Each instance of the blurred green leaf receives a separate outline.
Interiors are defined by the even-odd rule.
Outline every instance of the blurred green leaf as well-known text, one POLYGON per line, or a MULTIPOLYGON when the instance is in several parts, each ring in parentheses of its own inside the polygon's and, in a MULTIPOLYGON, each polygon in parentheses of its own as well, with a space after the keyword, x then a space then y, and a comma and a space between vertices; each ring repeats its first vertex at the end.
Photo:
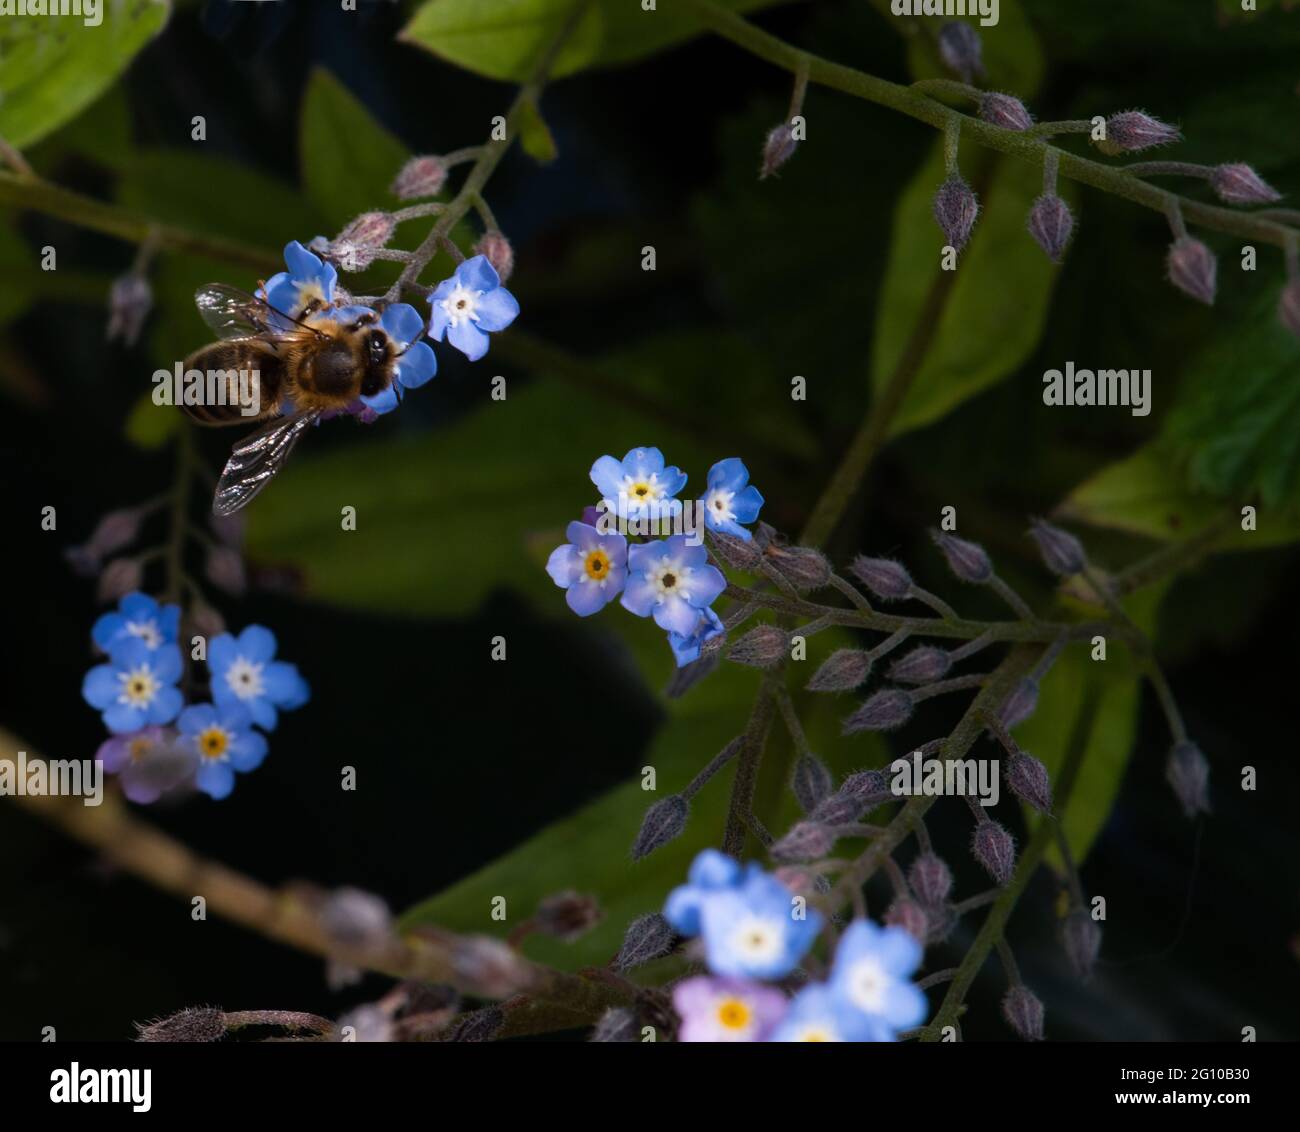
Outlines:
MULTIPOLYGON (((986 178, 969 171, 967 177, 981 199, 981 214, 970 242, 961 255, 952 289, 937 326, 929 329, 931 344, 892 427, 895 435, 934 421, 974 395, 1011 375, 1030 355, 1042 335, 1057 269, 1026 232, 1026 216, 1042 189, 1042 171, 1022 162, 982 154, 977 169, 989 171, 986 178)), ((873 386, 879 392, 887 385, 905 350, 928 295, 938 279, 943 238, 932 215, 933 196, 944 179, 941 141, 899 201, 893 225, 893 241, 881 300, 877 308, 873 358, 873 386)), ((1067 184, 1058 190, 1070 201, 1067 184)))
POLYGON ((177 432, 182 420, 182 413, 174 407, 155 405, 151 394, 143 394, 133 405, 126 419, 124 431, 126 438, 137 447, 144 450, 153 450, 160 447, 177 432))
POLYGON ((33 149, 28 150, 27 155, 33 166, 42 171, 48 170, 72 154, 88 158, 111 170, 120 170, 130 158, 132 147, 131 110, 125 89, 119 84, 112 87, 89 107, 60 129, 44 139, 33 149))
POLYGON ((523 104, 518 123, 520 142, 522 149, 537 161, 544 164, 556 160, 558 152, 554 138, 535 101, 530 99, 523 104))
MULTIPOLYGON (((491 78, 523 82, 531 77, 547 49, 574 10, 574 0, 428 0, 415 13, 399 38, 424 48, 456 64, 491 78)), ((670 2, 647 12, 634 0, 597 0, 589 5, 551 67, 551 77, 561 77, 593 65, 615 65, 638 59, 700 33, 703 27, 689 10, 670 2)), ((743 12, 769 6, 778 0, 722 0, 725 6, 743 12)))
POLYGON ((27 147, 71 120, 117 79, 138 52, 163 28, 170 14, 169 0, 121 0, 100 13, 107 17, 97 26, 87 26, 83 19, 69 16, 58 20, 9 17, 0 21, 0 132, 13 146, 27 147))

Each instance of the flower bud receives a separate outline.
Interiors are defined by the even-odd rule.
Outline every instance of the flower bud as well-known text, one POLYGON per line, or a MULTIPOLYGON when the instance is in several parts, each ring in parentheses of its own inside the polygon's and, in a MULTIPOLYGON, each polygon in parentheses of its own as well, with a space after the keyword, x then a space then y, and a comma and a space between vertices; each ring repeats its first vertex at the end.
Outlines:
POLYGON ((448 171, 441 157, 430 155, 411 158, 398 174, 390 188, 391 193, 401 199, 415 199, 436 196, 441 192, 447 179, 448 171))
POLYGON ((987 583, 993 576, 994 571, 990 560, 984 549, 976 543, 959 538, 946 532, 936 530, 931 532, 933 540, 944 556, 949 567, 958 579, 975 584, 987 583))
POLYGON ((810 813, 832 792, 833 782, 830 771, 816 756, 809 754, 800 757, 796 763, 792 776, 792 790, 801 808, 806 813, 810 813))
POLYGON ((512 244, 499 230, 491 229, 483 234, 473 248, 474 253, 483 255, 497 272, 500 281, 503 285, 513 273, 514 255, 512 244))
POLYGON ((461 1015, 448 1029, 444 1040, 451 1042, 488 1042, 493 1040, 504 1024, 505 1020, 504 1012, 497 1006, 490 1006, 461 1015))
POLYGON ((927 906, 936 906, 945 903, 951 891, 953 880, 951 871, 944 861, 932 852, 924 852, 913 861, 908 874, 909 883, 920 901, 927 906))
POLYGON ((833 828, 853 823, 863 814, 865 808, 854 796, 845 793, 842 789, 822 800, 809 816, 809 819, 833 828))
POLYGON ((97 586, 97 596, 99 601, 107 603, 115 602, 126 595, 140 589, 143 582, 143 567, 138 558, 117 558, 108 563, 100 574, 97 586))
POLYGON ((1166 778, 1189 819, 1195 818, 1200 813, 1209 813, 1208 790, 1209 765, 1199 747, 1191 742, 1184 741, 1175 745, 1171 751, 1166 768, 1166 778))
POLYGON ((937 43, 940 56, 945 65, 965 82, 969 83, 985 74, 982 58, 982 41, 976 29, 966 22, 954 20, 943 24, 938 32, 937 43))
POLYGON ((1230 204, 1241 205, 1272 203, 1281 199, 1281 195, 1261 178, 1250 166, 1242 162, 1216 165, 1210 179, 1211 186, 1220 199, 1230 204))
POLYGON ((1098 924, 1087 911, 1077 910, 1066 916, 1061 926, 1061 936, 1063 947, 1071 966, 1080 979, 1086 981, 1090 978, 1098 956, 1103 935, 1098 924))
POLYGON ((354 218, 337 236, 337 242, 348 242, 372 248, 384 248, 395 232, 395 223, 390 213, 375 210, 363 213, 354 218))
POLYGON ((860 814, 886 800, 893 800, 894 796, 890 790, 886 776, 878 770, 856 772, 847 776, 841 785, 839 793, 852 800, 858 805, 860 814))
POLYGON ((884 916, 884 922, 902 928, 921 944, 925 944, 929 933, 929 921, 926 913, 917 902, 906 897, 898 897, 891 903, 884 916))
POLYGON ((1009 788, 1019 798, 1043 814, 1051 814, 1052 798, 1050 778, 1044 764, 1034 756, 1021 752, 1010 759, 1005 768, 1004 775, 1009 788))
POLYGON ((871 673, 872 661, 869 653, 859 649, 839 649, 824 661, 808 682, 805 688, 818 692, 837 692, 851 690, 861 685, 871 673))
POLYGON ((1170 282, 1180 290, 1206 305, 1212 305, 1215 299, 1217 268, 1217 258, 1203 242, 1187 236, 1183 236, 1175 240, 1170 248, 1167 259, 1167 266, 1170 282))
POLYGON ((786 632, 774 625, 765 624, 757 626, 734 641, 727 651, 727 658, 734 662, 760 668, 769 668, 780 662, 789 653, 789 640, 786 632))
POLYGON ((773 843, 769 851, 773 859, 779 862, 796 863, 819 860, 828 856, 837 839, 830 828, 817 821, 807 820, 795 824, 785 835, 773 843))
POLYGON ((631 850, 633 860, 639 860, 680 835, 685 827, 689 811, 688 802, 679 795, 672 795, 653 804, 647 811, 640 830, 631 850))
POLYGON ((784 122, 770 129, 766 137, 763 149, 759 175, 761 181, 774 175, 780 167, 786 163, 796 150, 798 142, 790 124, 784 122))
POLYGON ((140 274, 131 272, 116 279, 111 286, 109 296, 109 319, 106 335, 108 341, 120 340, 127 346, 133 346, 152 307, 152 290, 147 280, 140 274))
POLYGON ((214 545, 208 549, 205 560, 205 575, 212 584, 235 596, 242 594, 246 586, 246 579, 243 558, 238 551, 226 546, 214 545))
POLYGON ((392 918, 387 903, 378 896, 360 889, 345 887, 330 893, 320 908, 319 917, 321 927, 326 936, 339 945, 350 948, 365 949, 381 947, 392 938, 392 918))
POLYGON ((999 886, 1006 886, 1014 875, 1015 861, 1014 842, 1009 832, 997 822, 987 819, 977 823, 972 842, 972 853, 999 886))
POLYGON ((860 555, 851 563, 850 570, 875 596, 883 600, 902 600, 912 593, 912 581, 907 570, 901 563, 886 558, 871 558, 860 555))
POLYGON ((846 735, 865 730, 872 731, 892 730, 902 725, 910 718, 915 706, 911 695, 903 689, 893 688, 883 688, 871 696, 852 714, 844 720, 842 731, 846 735))
POLYGON ((504 942, 487 936, 456 937, 451 948, 450 958, 453 970, 466 991, 477 997, 502 999, 526 988, 531 980, 531 973, 527 962, 504 942))
POLYGON ((1140 111, 1129 111, 1114 115, 1105 122, 1105 138, 1096 142, 1098 149, 1110 156, 1128 152, 1135 152, 1177 141, 1181 136, 1177 128, 1162 122, 1140 111))
POLYGON ((138 535, 144 512, 141 508, 123 508, 106 513, 97 524, 88 541, 87 548, 95 555, 99 557, 111 554, 125 547, 135 540, 138 535))
POLYGON ((629 925, 619 952, 613 964, 615 971, 626 972, 670 953, 675 945, 676 934, 663 916, 658 913, 648 913, 637 918, 629 925))
POLYGON ((943 678, 951 667, 952 662, 948 651, 934 646, 919 646, 894 662, 889 669, 889 678, 900 683, 915 685, 929 684, 943 678))
POLYGON ((1054 193, 1040 195, 1036 200, 1029 215, 1027 227, 1031 235, 1053 263, 1059 263, 1071 237, 1074 223, 1072 213, 1064 201, 1054 193))
POLYGON ((978 215, 979 208, 977 199, 970 187, 959 175, 953 174, 938 188, 933 203, 933 211, 936 221, 944 234, 947 244, 959 251, 965 246, 969 239, 978 215))
POLYGON ((1011 1027, 1024 1041, 1042 1041, 1044 1036, 1044 1009, 1040 1000, 1022 984, 1011 988, 1004 997, 1001 1005, 1003 1016, 1011 1027))
POLYGON ((592 1042, 640 1042, 640 1033, 634 1013, 630 1009, 619 1007, 611 1007, 605 1011, 594 1027, 589 1039, 592 1042))
POLYGON ((1300 338, 1300 274, 1288 281, 1280 294, 1278 306, 1278 318, 1283 327, 1295 337, 1300 338))
POLYGON ((813 548, 771 546, 766 552, 768 561, 796 590, 802 592, 821 588, 829 583, 831 572, 830 564, 822 552, 813 548))
POLYGON ((981 98, 979 108, 979 117, 986 122, 1002 128, 1017 131, 1029 130, 1033 124, 1031 116, 1022 102, 1017 98, 1002 93, 988 92, 981 98))
POLYGON ((208 639, 215 637, 226 631, 226 625, 224 619, 218 611, 212 607, 205 604, 196 604, 189 611, 188 618, 191 626, 196 633, 208 639))
POLYGON ((226 1032, 225 1014, 219 1007, 198 1007, 183 1010, 164 1018, 143 1024, 136 1024, 138 1033, 136 1040, 142 1042, 214 1042, 220 1040, 226 1032))
POLYGON ((1036 709, 1039 690, 1038 682, 1031 677, 1024 677, 1008 697, 999 714, 1004 727, 1011 729, 1030 717, 1036 709))
POLYGON ((1044 562, 1051 571, 1063 577, 1068 577, 1082 572, 1087 564, 1086 554, 1080 541, 1069 532, 1040 520, 1034 520, 1029 533, 1036 543, 1044 562))
POLYGON ((534 915, 534 923, 538 931, 566 942, 571 942, 581 937, 601 920, 603 914, 595 897, 571 891, 547 896, 540 902, 534 915))
POLYGON ((759 570, 762 559, 762 551, 754 539, 744 539, 721 532, 709 532, 708 536, 714 552, 724 565, 739 570, 752 573, 759 570))

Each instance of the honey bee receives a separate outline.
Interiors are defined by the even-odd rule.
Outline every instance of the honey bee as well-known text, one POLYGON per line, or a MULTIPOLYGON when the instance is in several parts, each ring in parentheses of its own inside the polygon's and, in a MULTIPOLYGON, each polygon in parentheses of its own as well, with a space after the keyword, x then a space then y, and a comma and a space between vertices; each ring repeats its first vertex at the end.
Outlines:
POLYGON ((209 284, 196 291, 196 307, 218 339, 194 352, 185 362, 185 371, 220 372, 227 386, 222 404, 182 405, 185 412, 202 425, 225 426, 247 422, 239 387, 239 370, 254 374, 261 409, 253 419, 269 423, 236 443, 217 484, 213 506, 214 514, 227 516, 245 507, 282 468, 302 435, 326 412, 346 409, 361 395, 374 396, 392 383, 400 349, 379 324, 379 315, 369 310, 345 322, 322 316, 326 308, 314 302, 297 319, 275 309, 263 299, 224 284, 209 284))

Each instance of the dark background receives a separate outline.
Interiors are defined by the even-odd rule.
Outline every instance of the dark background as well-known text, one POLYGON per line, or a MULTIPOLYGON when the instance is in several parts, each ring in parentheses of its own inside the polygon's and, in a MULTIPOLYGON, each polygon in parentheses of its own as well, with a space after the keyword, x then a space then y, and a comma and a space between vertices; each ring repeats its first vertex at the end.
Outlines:
MULTIPOLYGON (((195 849, 264 880, 361 885, 402 909, 471 871, 636 771, 660 714, 655 696, 601 661, 574 620, 556 620, 506 590, 461 621, 410 620, 319 605, 281 581, 222 604, 233 623, 268 623, 314 684, 313 703, 282 722, 265 765, 220 806, 200 799, 149 815, 195 849), (314 753, 342 748, 377 757, 400 742, 406 758, 353 796, 303 769, 314 753), (568 741, 573 722, 593 703, 620 720, 616 750, 568 741), (501 631, 512 641, 512 680, 500 689, 480 642, 501 631), (562 751, 565 774, 535 773, 562 751)), ((1173 688, 1214 770, 1214 816, 1197 828, 1182 819, 1163 780, 1164 723, 1148 695, 1120 799, 1083 870, 1088 891, 1106 895, 1111 910, 1099 972, 1087 988, 1069 976, 1051 932, 1054 888, 1041 873, 1021 903, 1009 931, 1027 981, 1047 1004, 1051 1038, 1232 1040, 1249 1024, 1264 1038, 1296 1038, 1300 901, 1294 803, 1300 792, 1293 733, 1296 552, 1284 549, 1218 558, 1179 583, 1166 608, 1159 641, 1173 688), (1261 789, 1245 795, 1234 786, 1242 765, 1258 767, 1261 789)), ((731 240, 743 262, 719 265, 691 210, 703 199, 751 193, 761 132, 784 111, 786 80, 723 42, 706 38, 622 70, 589 72, 553 86, 543 103, 561 158, 544 169, 512 150, 488 195, 519 256, 515 281, 531 330, 585 353, 613 349, 655 324, 722 326, 750 335, 756 319, 813 326, 827 314, 805 303, 797 276, 759 312, 735 294, 734 274, 798 244, 806 271, 850 259, 861 286, 852 303, 872 311, 894 200, 932 141, 929 130, 866 104, 814 90, 808 103, 838 135, 835 146, 800 153, 776 183, 769 224, 731 240), (584 288, 568 257, 592 235, 657 245, 668 266, 653 282, 584 288)), ((62 558, 106 510, 160 491, 172 472, 167 453, 142 453, 123 440, 120 425, 149 353, 103 344, 103 309, 86 302, 42 300, 5 332, 31 382, 7 384, 1 426, 8 517, 4 723, 48 756, 87 757, 101 740, 99 721, 78 697, 96 608, 92 584, 73 575, 62 558), (33 517, 48 503, 58 506, 58 534, 42 533, 33 517)), ((962 530, 1000 549, 1025 516, 1047 511, 1072 481, 1057 458, 1066 447, 1123 456, 1150 426, 1122 415, 1058 421, 1041 408, 1036 375, 1060 358, 1167 357, 1196 313, 1158 278, 1165 233, 1157 217, 1089 193, 1086 230, 1062 275, 1043 344, 1021 374, 887 449, 834 549, 888 551, 906 557, 923 583, 948 595, 954 587, 922 549, 926 518, 950 501, 979 522, 962 530)), ((327 990, 320 964, 214 918, 195 925, 186 905, 102 866, 93 856, 11 804, 0 808, 0 1039, 33 1040, 50 1024, 62 1038, 129 1039, 134 1022, 200 1003, 338 1012, 383 990, 379 979, 338 995, 327 990)), ((297 104, 310 68, 323 64, 415 152, 471 143, 512 92, 392 41, 401 21, 394 5, 365 5, 364 32, 329 4, 183 6, 127 77, 135 143, 185 146, 192 112, 208 115, 209 147, 294 183, 297 104)), ((1037 113, 1067 118, 1088 104, 1143 104, 1175 116, 1207 79, 1204 56, 1151 55, 1136 38, 1125 50, 1069 48, 1070 24, 1082 5, 1030 4, 1051 68, 1037 113)), ((784 7, 761 17, 763 26, 878 74, 903 75, 902 43, 865 4, 784 7)), ((845 444, 856 415, 825 414, 817 458, 763 481, 771 522, 796 530, 845 444)), ((440 377, 387 425, 436 437, 485 392, 440 348, 440 377)), ((56 242, 62 262, 110 278, 127 267, 132 251, 115 241, 26 214, 19 228, 30 247, 56 242)), ((837 316, 822 347, 845 384, 860 381, 872 325, 837 316)), ((994 959, 972 993, 966 1039, 1005 1039, 994 959)), ((932 827, 966 894, 983 886, 965 850, 965 824, 935 821, 932 827)), ((767 340, 776 373, 809 370, 806 334, 767 340)), ((74 156, 46 174, 94 195, 106 191, 103 172, 74 156)), ((1213 82, 1246 81, 1252 61, 1228 45, 1213 82)), ((1300 192, 1300 169, 1289 157, 1269 178, 1300 192)), ((1231 325, 1231 302, 1208 318, 1231 325)), ((712 420, 724 447, 728 421, 712 420)))

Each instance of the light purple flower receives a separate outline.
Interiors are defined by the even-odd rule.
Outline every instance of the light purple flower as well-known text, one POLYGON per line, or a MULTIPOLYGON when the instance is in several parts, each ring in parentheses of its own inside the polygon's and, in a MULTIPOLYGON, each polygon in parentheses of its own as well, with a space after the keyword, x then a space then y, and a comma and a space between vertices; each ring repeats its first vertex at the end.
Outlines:
POLYGON ((747 980, 701 976, 684 980, 676 985, 673 992, 674 1007, 681 1018, 678 1040, 682 1042, 763 1042, 785 1012, 786 998, 782 991, 747 980))

